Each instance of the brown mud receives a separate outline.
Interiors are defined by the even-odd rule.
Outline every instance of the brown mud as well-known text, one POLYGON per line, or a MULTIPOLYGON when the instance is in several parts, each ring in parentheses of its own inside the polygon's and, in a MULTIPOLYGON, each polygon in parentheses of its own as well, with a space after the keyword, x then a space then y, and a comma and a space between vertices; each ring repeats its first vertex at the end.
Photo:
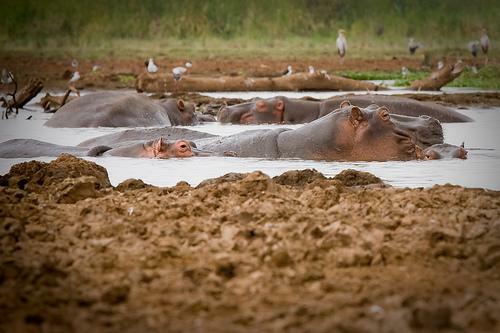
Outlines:
MULTIPOLYGON (((310 65, 314 66, 316 70, 339 71, 394 70, 400 72, 402 65, 411 68, 420 68, 422 62, 420 58, 394 58, 364 59, 347 59, 341 66, 337 57, 319 57, 314 59, 301 60, 303 59, 282 60, 254 58, 202 58, 194 60, 190 73, 195 75, 208 76, 226 75, 233 76, 241 75, 251 77, 279 77, 288 64, 293 66, 295 72, 307 72, 310 65)), ((78 69, 81 76, 77 87, 108 89, 126 88, 135 89, 135 77, 145 71, 144 59, 107 58, 96 60, 80 60, 78 69), (100 65, 100 70, 93 72, 92 69, 94 65, 100 65)), ((32 77, 39 77, 43 79, 45 88, 58 89, 66 89, 68 80, 73 70, 71 63, 72 58, 63 59, 57 58, 36 57, 28 54, 0 55, 0 68, 7 68, 14 73, 21 84, 26 80, 32 77)), ((158 58, 154 60, 161 72, 171 73, 172 68, 183 65, 186 60, 158 58)))
POLYGON ((13 167, 10 173, 0 178, 0 332, 205 332, 274 331, 305 332, 491 332, 500 330, 500 192, 446 185, 423 189, 392 188, 371 174, 348 170, 333 178, 327 178, 314 170, 290 171, 272 179, 263 173, 233 174, 206 181, 194 188, 183 182, 167 189, 150 186, 138 180, 128 180, 114 188, 110 186, 105 169, 67 154, 50 163, 29 162, 13 167))

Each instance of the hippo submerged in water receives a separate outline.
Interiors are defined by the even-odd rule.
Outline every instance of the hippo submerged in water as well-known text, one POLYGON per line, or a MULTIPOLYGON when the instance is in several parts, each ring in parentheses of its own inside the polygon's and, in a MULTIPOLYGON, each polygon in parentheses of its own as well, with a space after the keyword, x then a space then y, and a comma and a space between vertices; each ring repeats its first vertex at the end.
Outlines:
MULTIPOLYGON (((314 101, 288 98, 283 96, 278 96, 266 99, 258 99, 254 101, 239 104, 231 106, 226 106, 221 108, 218 115, 218 120, 223 123, 248 124, 271 123, 285 123, 294 124, 310 122, 326 115, 339 107, 341 102, 347 98, 344 96, 335 97, 324 101, 314 101)), ((417 101, 409 98, 393 96, 375 95, 371 94, 369 95, 349 95, 349 100, 354 104, 360 107, 367 107, 368 105, 375 104, 388 107, 392 114, 397 114, 417 117, 415 116, 426 115, 432 117, 442 122, 465 122, 472 121, 470 118, 449 108, 434 103, 417 101)))
POLYGON ((63 153, 68 153, 79 157, 88 156, 92 157, 101 156, 114 156, 144 158, 157 158, 161 159, 174 158, 179 158, 195 156, 200 154, 193 142, 186 140, 167 141, 165 138, 160 137, 154 140, 150 140, 143 142, 129 142, 113 147, 101 145, 91 148, 58 145, 31 139, 15 139, 4 142, 0 148, 0 157, 5 158, 23 158, 45 156, 58 156, 63 153))
POLYGON ((422 159, 429 160, 443 159, 456 158, 463 159, 467 159, 468 152, 464 147, 463 142, 461 146, 457 146, 449 144, 436 144, 429 147, 425 149, 422 153, 422 159))
POLYGON ((60 108, 44 125, 51 127, 138 127, 184 125, 192 125, 209 120, 203 116, 198 117, 196 113, 194 104, 170 98, 159 102, 142 95, 118 92, 99 92, 86 95, 72 101, 60 108))
MULTIPOLYGON (((359 108, 346 101, 341 104, 341 108, 327 115, 297 129, 280 128, 271 130, 259 130, 247 131, 226 137, 210 136, 193 140, 191 146, 214 155, 226 155, 228 151, 240 157, 285 158, 297 158, 319 160, 374 161, 420 159, 422 150, 433 145, 443 143, 443 132, 439 121, 429 117, 410 117, 390 114, 388 108, 372 105, 367 108, 359 108)), ((25 142, 26 146, 19 142, 7 142, 0 145, 0 157, 26 157, 26 152, 38 154, 29 156, 53 156, 62 152, 75 152, 85 155, 93 151, 89 141, 85 147, 64 147, 43 143, 49 147, 32 148, 33 143, 25 142)), ((123 136, 123 141, 117 140, 121 135, 107 135, 107 140, 92 140, 95 145, 109 145, 106 151, 107 155, 131 156, 123 154, 121 148, 126 147, 127 153, 141 147, 142 142, 128 141, 130 136, 123 136)), ((132 135, 136 141, 138 131, 134 131, 132 135)), ((133 156, 144 157, 143 154, 133 153, 133 156)))

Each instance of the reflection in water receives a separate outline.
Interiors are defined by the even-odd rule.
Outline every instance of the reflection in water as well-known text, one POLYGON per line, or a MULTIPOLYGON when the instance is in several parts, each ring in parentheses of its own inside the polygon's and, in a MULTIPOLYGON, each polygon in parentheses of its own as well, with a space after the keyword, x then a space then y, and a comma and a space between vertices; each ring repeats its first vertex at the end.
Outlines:
MULTIPOLYGON (((392 162, 365 162, 361 163, 310 161, 294 159, 282 160, 270 160, 250 158, 210 157, 198 157, 186 159, 157 160, 110 157, 89 159, 107 168, 111 182, 115 185, 128 178, 139 178, 148 183, 160 186, 171 186, 184 179, 193 186, 208 178, 217 177, 230 172, 248 172, 260 170, 271 176, 276 176, 288 170, 313 168, 329 176, 333 176, 342 170, 349 168, 371 172, 394 186, 423 187, 447 183, 473 187, 481 187, 500 190, 500 135, 498 129, 500 122, 500 108, 481 109, 473 108, 467 110, 458 110, 476 120, 472 123, 444 124, 445 142, 460 145, 464 140, 466 148, 471 148, 468 160, 451 160, 392 162)), ((52 115, 41 113, 37 107, 36 112, 22 110, 17 118, 0 121, 0 142, 15 138, 31 138, 66 145, 75 145, 87 139, 101 135, 117 132, 124 129, 104 128, 88 129, 84 128, 72 129, 56 129, 44 127, 43 123, 52 115), (29 115, 33 115, 32 120, 25 120, 29 115)), ((220 135, 228 135, 246 130, 258 128, 275 128, 282 125, 265 125, 255 126, 223 125, 215 123, 195 127, 192 129, 220 135)), ((12 165, 29 159, 0 159, 0 174, 6 173, 12 165)), ((39 158, 49 162, 52 158, 39 158)), ((300 125, 284 127, 300 127, 300 125)))

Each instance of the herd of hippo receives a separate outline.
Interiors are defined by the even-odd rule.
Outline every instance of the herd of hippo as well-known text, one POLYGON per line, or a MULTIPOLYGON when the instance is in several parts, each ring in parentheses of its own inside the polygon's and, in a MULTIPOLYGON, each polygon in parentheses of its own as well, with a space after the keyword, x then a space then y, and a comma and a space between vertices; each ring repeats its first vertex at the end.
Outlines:
POLYGON ((200 156, 222 156, 276 158, 293 158, 336 161, 374 161, 451 158, 467 158, 467 152, 463 146, 456 146, 443 143, 443 133, 441 122, 467 122, 471 119, 449 108, 431 102, 421 102, 407 98, 381 95, 351 95, 347 100, 345 96, 321 101, 294 99, 279 96, 267 99, 259 99, 231 106, 224 106, 219 110, 217 120, 222 123, 245 124, 279 123, 288 124, 306 123, 297 129, 282 128, 251 130, 228 136, 218 136, 175 126, 180 125, 187 126, 215 120, 212 116, 196 113, 194 103, 173 99, 155 101, 143 95, 118 92, 100 92, 83 96, 61 107, 45 125, 51 127, 135 127, 128 130, 87 140, 76 146, 63 146, 30 139, 14 139, 0 144, 0 158, 11 158, 49 156, 57 156, 62 153, 70 153, 79 156, 114 156, 160 158, 200 156))

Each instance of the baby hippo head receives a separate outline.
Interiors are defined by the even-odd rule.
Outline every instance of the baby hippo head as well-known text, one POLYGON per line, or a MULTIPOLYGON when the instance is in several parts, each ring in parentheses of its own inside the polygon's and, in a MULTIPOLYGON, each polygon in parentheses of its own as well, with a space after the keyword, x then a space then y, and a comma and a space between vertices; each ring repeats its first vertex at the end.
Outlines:
POLYGON ((468 152, 466 151, 463 142, 461 146, 457 146, 449 144, 436 144, 429 147, 423 151, 423 159, 428 160, 445 159, 454 158, 467 159, 468 152))
POLYGON ((173 142, 168 142, 162 137, 153 141, 150 148, 153 157, 157 158, 166 159, 174 157, 179 157, 177 158, 186 157, 190 157, 195 155, 192 148, 191 142, 184 140, 177 140, 173 142))

